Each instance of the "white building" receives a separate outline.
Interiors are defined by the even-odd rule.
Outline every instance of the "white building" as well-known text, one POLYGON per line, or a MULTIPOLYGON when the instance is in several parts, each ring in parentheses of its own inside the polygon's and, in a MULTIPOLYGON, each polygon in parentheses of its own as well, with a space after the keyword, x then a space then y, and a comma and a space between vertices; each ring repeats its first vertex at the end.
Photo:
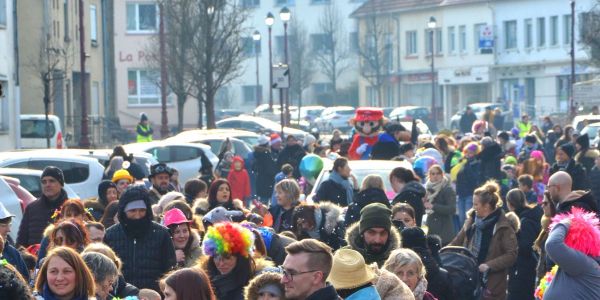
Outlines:
POLYGON ((13 1, 7 0, 0 0, 0 84, 2 88, 4 96, 0 98, 0 151, 10 150, 15 149, 18 145, 18 134, 20 125, 19 114, 19 90, 15 80, 16 76, 16 68, 15 63, 16 59, 15 52, 15 43, 14 39, 15 31, 15 24, 13 16, 13 1))

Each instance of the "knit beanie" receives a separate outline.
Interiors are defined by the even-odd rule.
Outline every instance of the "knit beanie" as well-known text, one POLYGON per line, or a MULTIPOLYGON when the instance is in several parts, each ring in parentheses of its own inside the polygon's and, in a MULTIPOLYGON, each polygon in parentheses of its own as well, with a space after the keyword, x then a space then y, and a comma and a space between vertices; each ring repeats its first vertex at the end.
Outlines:
POLYGON ((363 208, 360 212, 359 230, 360 234, 367 230, 371 228, 383 228, 389 232, 392 224, 391 219, 391 211, 388 207, 381 203, 371 203, 363 208))
POLYGON ((570 157, 568 158, 572 158, 575 153, 575 148, 572 143, 566 143, 562 145, 561 144, 560 149, 564 152, 570 157))
POLYGON ((525 137, 525 142, 531 143, 534 144, 537 142, 537 138, 534 135, 530 134, 525 137))
POLYGON ((146 113, 142 112, 140 115, 140 121, 148 121, 148 117, 147 117, 146 113))
POLYGON ((406 228, 402 230, 401 234, 402 240, 402 244, 403 248, 428 248, 426 236, 424 232, 421 228, 417 227, 412 227, 410 228, 406 228))
POLYGON ((59 181, 62 186, 64 186, 64 176, 63 172, 60 168, 53 166, 49 166, 44 169, 42 174, 40 178, 41 179, 48 176, 52 177, 58 181, 59 181))

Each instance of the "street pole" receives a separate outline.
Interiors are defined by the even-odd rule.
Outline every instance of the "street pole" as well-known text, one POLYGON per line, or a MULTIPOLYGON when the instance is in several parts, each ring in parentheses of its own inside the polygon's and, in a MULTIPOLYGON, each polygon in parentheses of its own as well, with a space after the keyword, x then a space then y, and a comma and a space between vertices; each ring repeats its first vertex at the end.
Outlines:
POLYGON ((260 32, 257 29, 253 34, 254 46, 254 50, 256 58, 256 107, 258 107, 261 103, 261 94, 259 78, 259 56, 257 43, 259 45, 261 38, 260 32))
POLYGON ((571 121, 576 115, 576 109, 574 99, 574 85, 576 80, 575 73, 575 37, 574 39, 575 31, 574 29, 575 25, 575 0, 570 1, 571 11, 571 24, 570 32, 571 36, 570 43, 570 55, 571 63, 570 86, 570 115, 571 121))
POLYGON ((432 125, 433 129, 437 130, 437 112, 435 98, 435 57, 434 36, 436 24, 436 19, 432 16, 427 24, 431 31, 430 41, 431 51, 431 88, 432 96, 431 103, 432 125))
POLYGON ((80 52, 80 69, 81 75, 80 80, 81 88, 80 86, 81 96, 81 127, 79 145, 81 148, 86 149, 90 147, 90 143, 88 135, 88 121, 87 110, 86 75, 85 62, 86 58, 85 47, 84 4, 84 0, 79 0, 79 30, 80 52))
POLYGON ((163 5, 164 4, 160 3, 159 10, 159 22, 160 20, 159 29, 159 36, 160 50, 159 48, 160 56, 160 66, 161 88, 161 127, 160 132, 163 139, 168 137, 169 133, 168 122, 167 110, 166 106, 167 98, 167 84, 168 78, 166 66, 165 51, 165 37, 164 18, 163 5))
MULTIPOLYGON (((288 77, 290 80, 290 85, 291 87, 291 75, 290 66, 288 62, 288 34, 287 36, 288 22, 291 17, 291 12, 287 7, 283 7, 280 12, 280 17, 284 24, 284 62, 288 67, 288 77)), ((286 88, 285 107, 285 125, 289 125, 290 120, 289 103, 289 87, 286 88)), ((283 106, 282 109, 283 111, 283 106)))
POLYGON ((269 111, 271 111, 272 113, 273 107, 273 74, 272 70, 273 66, 272 61, 272 26, 274 22, 274 18, 273 14, 269 12, 266 17, 265 22, 268 27, 268 45, 269 67, 269 85, 268 83, 269 89, 269 111))

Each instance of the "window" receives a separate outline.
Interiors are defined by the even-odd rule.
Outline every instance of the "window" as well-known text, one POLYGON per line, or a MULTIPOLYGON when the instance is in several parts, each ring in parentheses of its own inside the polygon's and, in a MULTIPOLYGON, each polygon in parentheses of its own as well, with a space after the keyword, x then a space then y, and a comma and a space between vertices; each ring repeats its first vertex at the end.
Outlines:
POLYGON ((456 51, 456 38, 455 27, 451 26, 453 27, 448 27, 447 37, 448 41, 448 51, 450 54, 454 54, 456 51))
POLYGON ((332 39, 330 35, 322 33, 318 33, 320 34, 311 34, 310 37, 311 47, 312 45, 312 51, 317 52, 324 52, 326 53, 331 51, 333 47, 332 46, 332 39))
POLYGON ((550 45, 553 46, 557 45, 558 43, 558 34, 559 36, 558 29, 559 28, 558 21, 558 16, 554 16, 550 17, 550 45))
POLYGON ((443 49, 442 31, 441 28, 439 28, 435 30, 435 44, 436 54, 441 54, 443 49))
MULTIPOLYGON (((46 124, 45 120, 34 120, 29 119, 29 120, 20 120, 21 128, 21 138, 46 138, 46 128, 45 124, 46 124)), ((53 122, 49 121, 48 124, 49 136, 54 136, 56 131, 55 126, 53 122)))
POLYGON ((259 86, 253 85, 246 85, 242 87, 243 97, 244 104, 245 103, 257 103, 257 97, 260 97, 262 94, 262 87, 260 84, 259 86))
POLYGON ((0 98, 0 131, 7 131, 10 127, 8 99, 10 99, 8 93, 9 93, 8 88, 8 82, 6 81, 0 81, 0 84, 2 87, 3 92, 4 96, 0 98))
POLYGON ((171 156, 172 161, 177 162, 197 159, 202 155, 198 152, 201 152, 202 150, 194 147, 176 146, 171 146, 173 147, 168 147, 170 148, 171 156))
POLYGON ((424 31, 425 41, 425 54, 428 56, 432 54, 432 44, 431 46, 432 40, 432 33, 433 33, 431 29, 427 29, 424 31))
POLYGON ((377 97, 378 95, 376 88, 371 86, 368 86, 367 89, 367 97, 368 105, 376 107, 377 106, 379 106, 379 102, 377 97))
POLYGON ((156 160, 163 163, 167 163, 172 162, 172 160, 170 154, 170 149, 167 147, 158 147, 156 148, 152 148, 148 150, 146 150, 146 153, 148 153, 152 155, 156 160))
POLYGON ((531 48, 532 48, 533 44, 533 28, 532 19, 525 19, 524 22, 524 39, 525 37, 524 44, 526 49, 531 48))
POLYGON ((474 43, 474 47, 475 51, 473 51, 477 54, 480 54, 481 52, 480 44, 480 40, 482 37, 482 31, 485 29, 483 28, 487 25, 484 23, 478 23, 480 24, 476 24, 473 26, 474 32, 473 30, 474 43))
POLYGON ((537 19, 537 46, 540 47, 544 47, 546 43, 546 37, 545 18, 543 17, 537 19))
POLYGON ((384 64, 388 66, 387 67, 389 71, 393 71, 394 69, 393 54, 393 39, 391 34, 386 34, 385 38, 384 51, 384 64))
POLYGON ((358 52, 359 47, 358 36, 358 32, 351 32, 349 35, 350 47, 350 51, 354 53, 358 52))
POLYGON ((563 44, 570 44, 571 40, 572 26, 572 16, 570 15, 564 15, 563 18, 563 44))
POLYGON ((132 3, 128 3, 126 8, 127 12, 127 31, 137 33, 152 33, 157 31, 158 27, 158 7, 156 4, 132 3))
POLYGON ((128 105, 160 105, 160 89, 158 84, 160 76, 158 72, 145 70, 128 70, 128 105))
POLYGON ((255 41, 252 37, 243 37, 242 40, 243 52, 245 56, 251 57, 261 53, 261 44, 259 39, 259 41, 255 41))
POLYGON ((260 5, 260 0, 242 0, 242 7, 247 8, 252 8, 259 7, 260 5))
POLYGON ((417 45, 417 31, 409 31, 407 32, 406 33, 406 55, 409 56, 413 56, 417 55, 418 48, 417 45))
POLYGON ((36 170, 43 170, 47 166, 55 166, 61 169, 64 175, 65 183, 70 184, 79 183, 83 182, 87 180, 89 176, 89 166, 88 164, 70 161, 50 160, 45 160, 41 159, 39 160, 30 160, 28 164, 28 168, 36 170))
POLYGON ((514 19, 513 21, 505 21, 504 24, 504 39, 505 49, 513 49, 517 48, 517 23, 514 19))
MULTIPOLYGON (((63 16, 64 34, 64 38, 65 42, 70 42, 70 34, 69 19, 69 15, 68 0, 63 0, 63 16)), ((0 0, 0 1, 4 1, 5 0, 0 0)))
POLYGON ((0 25, 1 27, 5 27, 7 24, 7 10, 6 1, 8 0, 0 0, 0 25))
POLYGON ((293 6, 295 4, 295 0, 275 0, 275 5, 278 6, 293 6))
POLYGON ((97 46, 98 33, 97 28, 97 10, 95 5, 90 5, 90 37, 92 46, 97 46))
POLYGON ((462 53, 466 53, 467 49, 466 46, 467 44, 466 39, 467 41, 466 32, 466 26, 462 25, 460 26, 459 27, 459 42, 460 52, 462 53))
POLYGON ((91 93, 91 103, 90 114, 94 116, 99 116, 100 112, 99 110, 100 108, 100 86, 98 81, 94 81, 92 84, 91 93))
POLYGON ((311 0, 311 4, 329 4, 330 2, 330 0, 311 0))
POLYGON ((432 31, 428 29, 425 32, 426 39, 425 42, 426 55, 431 55, 432 51, 432 47, 431 43, 433 37, 434 41, 434 45, 436 53, 436 54, 440 54, 442 51, 442 35, 441 29, 437 28, 435 28, 433 35, 434 35, 432 38, 432 31))

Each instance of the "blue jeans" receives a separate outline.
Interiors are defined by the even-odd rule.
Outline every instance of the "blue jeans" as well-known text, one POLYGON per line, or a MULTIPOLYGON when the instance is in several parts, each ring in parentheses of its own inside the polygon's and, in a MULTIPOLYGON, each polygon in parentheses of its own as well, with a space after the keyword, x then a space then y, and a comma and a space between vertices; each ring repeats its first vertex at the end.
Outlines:
POLYGON ((462 229, 462 227, 466 219, 466 213, 472 208, 473 204, 473 196, 471 195, 469 196, 459 196, 458 199, 457 204, 457 208, 459 220, 459 224, 462 229))

